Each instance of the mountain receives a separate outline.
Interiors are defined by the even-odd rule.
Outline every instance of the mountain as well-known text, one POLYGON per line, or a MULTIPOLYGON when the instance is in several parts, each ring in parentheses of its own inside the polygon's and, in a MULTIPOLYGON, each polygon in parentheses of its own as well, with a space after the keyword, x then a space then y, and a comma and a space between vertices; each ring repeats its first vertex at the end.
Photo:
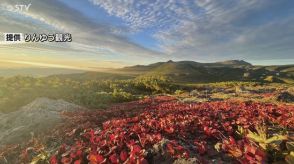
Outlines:
POLYGON ((179 61, 175 62, 171 60, 170 60, 166 62, 158 62, 153 64, 147 65, 137 65, 123 68, 122 71, 141 72, 147 72, 153 69, 155 69, 161 67, 175 67, 175 68, 179 67, 179 69, 184 69, 188 67, 198 68, 201 67, 232 67, 236 68, 243 67, 249 67, 253 65, 249 63, 242 60, 229 60, 221 62, 209 63, 201 63, 193 61, 179 61))
POLYGON ((220 62, 210 63, 202 63, 191 61, 174 61, 170 60, 166 62, 160 62, 148 65, 139 65, 128 67, 122 68, 117 71, 122 72, 129 74, 146 75, 160 75, 169 77, 176 82, 208 82, 231 81, 247 81, 270 82, 289 82, 293 81, 294 76, 293 72, 294 68, 294 65, 280 66, 254 66, 246 61, 240 60, 229 60, 220 62))
POLYGON ((177 83, 194 83, 230 81, 248 81, 265 82, 294 83, 294 65, 270 66, 256 66, 242 60, 229 60, 220 62, 210 63, 203 63, 192 61, 174 61, 170 60, 165 62, 159 62, 147 65, 138 65, 126 67, 118 69, 108 70, 104 72, 90 72, 70 74, 55 75, 50 77, 56 77, 67 79, 67 78, 77 80, 120 80, 131 79, 135 78, 139 76, 164 76, 168 77, 172 80, 177 83))
POLYGON ((161 75, 170 77, 173 80, 177 82, 203 82, 224 81, 237 80, 241 80, 245 71, 242 67, 252 66, 250 63, 243 62, 235 61, 230 61, 214 63, 201 63, 193 61, 179 61, 175 62, 175 61, 170 60, 166 62, 160 62, 144 66, 145 65, 138 65, 130 67, 126 67, 119 70, 122 72, 144 75, 161 75))
POLYGON ((244 66, 242 67, 247 66, 252 66, 252 64, 247 62, 243 60, 229 60, 225 61, 213 63, 214 64, 216 65, 217 64, 225 66, 233 66, 237 67, 244 66))

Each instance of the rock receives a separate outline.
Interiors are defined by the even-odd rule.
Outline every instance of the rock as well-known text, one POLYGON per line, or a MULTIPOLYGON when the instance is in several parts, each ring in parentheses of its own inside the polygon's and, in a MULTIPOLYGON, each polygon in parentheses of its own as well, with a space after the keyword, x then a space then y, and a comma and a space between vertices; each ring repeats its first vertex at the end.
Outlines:
POLYGON ((198 96, 199 94, 198 90, 193 90, 190 92, 190 96, 198 96))
POLYGON ((0 145, 11 144, 15 144, 20 143, 26 140, 31 138, 33 135, 38 134, 45 132, 59 123, 63 120, 60 113, 64 111, 74 111, 83 108, 79 106, 62 100, 53 100, 46 98, 38 98, 26 106, 24 106, 17 111, 6 114, 0 114, 0 145))
POLYGON ((190 158, 188 159, 178 159, 173 162, 173 164, 194 164, 199 163, 196 158, 190 158))
POLYGON ((192 164, 199 163, 196 158, 183 159, 179 159, 175 160, 171 157, 167 151, 167 146, 166 146, 170 141, 170 140, 163 138, 160 142, 154 145, 153 144, 152 153, 152 159, 148 161, 149 163, 168 164, 172 163, 175 164, 192 164))
POLYGON ((151 163, 168 164, 173 162, 173 160, 171 156, 166 152, 166 144, 170 141, 164 138, 160 141, 160 142, 154 145, 153 146, 153 157, 152 161, 149 162, 151 163))

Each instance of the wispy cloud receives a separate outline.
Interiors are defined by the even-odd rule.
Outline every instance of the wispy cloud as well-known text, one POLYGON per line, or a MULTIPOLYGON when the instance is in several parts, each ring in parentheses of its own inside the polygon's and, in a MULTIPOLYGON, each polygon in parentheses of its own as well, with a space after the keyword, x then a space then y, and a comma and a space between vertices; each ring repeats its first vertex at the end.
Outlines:
POLYGON ((89 0, 94 4, 102 8, 111 15, 121 18, 135 31, 139 32, 149 28, 156 29, 152 35, 160 44, 162 51, 170 56, 177 57, 181 59, 210 60, 222 60, 230 58, 237 58, 246 59, 264 57, 275 58, 275 54, 279 54, 279 58, 293 58, 294 47, 290 45, 293 43, 293 24, 294 10, 287 6, 294 5, 292 1, 286 0, 278 1, 256 0, 219 0, 215 1, 211 0, 194 0, 196 1, 185 0, 181 1, 171 0, 161 1, 163 0, 147 1, 149 0, 135 1, 97 0, 89 0), (282 49, 278 52, 275 50, 282 49))
MULTIPOLYGON (((106 54, 110 51, 114 52, 118 54, 142 56, 154 56, 159 55, 162 53, 147 49, 142 46, 128 40, 129 39, 114 32, 111 26, 95 22, 85 16, 76 10, 67 6, 58 0, 31 0, 30 2, 32 5, 29 12, 17 13, 1 9, 4 14, 0 15, 1 22, 5 20, 7 23, 0 24, 0 31, 12 31, 7 29, 13 28, 14 31, 31 33, 34 32, 68 32, 73 34, 74 39, 74 43, 64 44, 62 47, 66 46, 67 49, 75 51, 80 48, 86 53, 94 53, 97 52, 92 50, 101 47, 106 50, 106 54), (88 51, 82 47, 88 46, 88 51), (18 25, 13 27, 13 24, 17 24, 18 25)), ((4 3, 11 5, 16 4, 20 1, 16 0, 4 0, 4 3)), ((53 48, 51 43, 45 45, 54 50, 55 46, 60 46, 54 44, 53 48)))
POLYGON ((140 1, 132 0, 127 1, 105 0, 89 0, 94 4, 104 9, 111 15, 119 17, 123 19, 131 29, 135 31, 139 31, 143 29, 152 27, 161 28, 168 28, 168 25, 173 24, 177 24, 179 18, 174 13, 178 11, 180 5, 183 7, 188 7, 184 5, 185 1, 176 1, 172 0, 164 1, 160 0, 150 1, 144 0, 140 1))

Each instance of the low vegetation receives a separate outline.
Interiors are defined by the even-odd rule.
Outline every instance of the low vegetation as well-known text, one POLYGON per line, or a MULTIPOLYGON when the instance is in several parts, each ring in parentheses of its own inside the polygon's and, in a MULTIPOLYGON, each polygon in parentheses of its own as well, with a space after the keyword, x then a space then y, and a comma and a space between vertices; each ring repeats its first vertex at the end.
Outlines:
POLYGON ((167 78, 159 76, 150 76, 138 77, 134 79, 124 80, 89 80, 83 81, 59 78, 58 77, 38 78, 17 76, 10 78, 4 78, 0 79, 0 112, 11 112, 17 110, 22 106, 27 104, 39 97, 47 97, 53 99, 61 99, 90 108, 99 108, 104 107, 112 103, 116 103, 135 100, 146 95, 165 93, 173 93, 175 89, 175 85, 171 84, 167 78))
POLYGON ((293 162, 293 144, 294 122, 293 118, 294 106, 289 104, 283 104, 275 105, 267 103, 234 101, 229 100, 225 101, 194 103, 180 103, 175 97, 163 96, 159 96, 117 106, 104 111, 100 111, 69 113, 65 114, 68 120, 68 124, 53 130, 48 136, 34 139, 25 146, 27 147, 6 149, 8 151, 2 153, 2 157, 9 161, 12 154, 20 150, 18 159, 23 162, 42 163, 49 163, 53 164, 62 163, 131 163, 153 163, 156 161, 161 161, 169 163, 180 161, 187 163, 191 161, 199 163, 210 163, 215 161, 225 163, 260 163, 287 162, 290 164, 293 162), (41 143, 42 139, 47 138, 47 142, 41 143), (107 118, 100 117, 104 114, 107 118))

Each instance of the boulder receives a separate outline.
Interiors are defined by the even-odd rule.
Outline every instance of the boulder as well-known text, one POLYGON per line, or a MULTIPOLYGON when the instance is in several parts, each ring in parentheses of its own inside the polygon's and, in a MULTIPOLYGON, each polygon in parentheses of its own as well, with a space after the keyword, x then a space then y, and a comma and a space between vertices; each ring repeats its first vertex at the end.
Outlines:
POLYGON ((15 144, 20 143, 30 138, 34 135, 39 134, 48 130, 52 128, 59 123, 61 123, 63 120, 60 113, 66 111, 73 111, 78 110, 83 108, 77 105, 61 100, 54 100, 46 98, 38 98, 27 105, 22 107, 17 111, 6 114, 0 114, 0 145, 11 144, 15 144))

